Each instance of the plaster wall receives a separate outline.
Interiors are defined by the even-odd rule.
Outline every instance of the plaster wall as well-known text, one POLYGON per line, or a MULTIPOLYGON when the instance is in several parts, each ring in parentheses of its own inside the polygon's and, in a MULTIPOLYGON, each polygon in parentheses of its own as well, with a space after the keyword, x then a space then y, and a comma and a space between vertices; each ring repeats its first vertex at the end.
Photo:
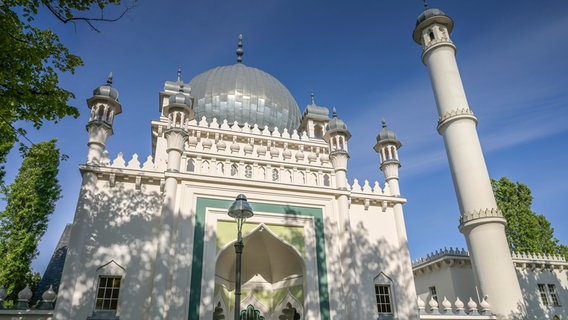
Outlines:
POLYGON ((458 297, 466 305, 470 297, 476 302, 480 301, 477 294, 470 262, 467 260, 456 259, 453 263, 448 260, 443 260, 437 263, 433 263, 427 267, 422 267, 417 271, 414 272, 414 282, 418 296, 427 304, 431 297, 429 288, 435 285, 438 301, 441 304, 445 296, 453 305, 458 297))
MULTIPOLYGON (((363 319, 375 319, 379 317, 374 284, 384 284, 385 276, 390 279, 393 299, 394 318, 415 319, 416 295, 405 292, 406 288, 413 286, 413 279, 411 271, 404 268, 401 259, 401 251, 408 250, 406 243, 400 243, 393 208, 389 206, 384 212, 381 206, 369 206, 366 210, 363 204, 351 204, 350 213, 353 247, 359 279, 357 279, 358 303, 363 313, 363 319)), ((388 315, 380 315, 384 317, 388 315)))
MULTIPOLYGON (((523 296, 527 309, 527 319, 533 320, 542 319, 552 319, 556 315, 563 319, 568 319, 568 271, 565 269, 530 268, 516 268, 516 271, 523 296), (558 306, 548 305, 544 305, 539 293, 538 284, 543 284, 547 286, 551 284, 555 285, 560 305, 558 306)), ((549 294, 548 298, 551 298, 549 294)))
MULTIPOLYGON (((122 271, 124 275, 120 289, 119 308, 117 315, 124 314, 134 318, 143 319, 149 303, 155 254, 154 234, 160 202, 159 186, 143 185, 139 191, 135 188, 133 183, 125 182, 116 182, 115 186, 109 188, 109 181, 99 180, 97 184, 98 193, 93 197, 79 199, 76 215, 88 215, 86 228, 88 232, 84 237, 84 247, 78 247, 71 243, 69 249, 76 251, 74 255, 69 255, 66 264, 81 263, 76 279, 73 279, 72 296, 73 301, 70 316, 74 319, 84 319, 91 315, 94 311, 97 286, 101 268, 113 261, 122 271), (120 301, 135 301, 138 303, 120 303, 120 301)), ((80 228, 74 228, 72 232, 77 232, 80 228)))

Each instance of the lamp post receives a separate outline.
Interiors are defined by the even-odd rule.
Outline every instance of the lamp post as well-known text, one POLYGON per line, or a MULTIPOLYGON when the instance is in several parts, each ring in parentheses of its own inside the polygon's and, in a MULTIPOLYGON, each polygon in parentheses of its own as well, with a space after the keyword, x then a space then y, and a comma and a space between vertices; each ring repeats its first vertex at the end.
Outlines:
POLYGON ((237 242, 233 245, 235 246, 236 260, 235 283, 235 305, 234 320, 239 320, 241 288, 241 258, 244 246, 242 239, 242 227, 246 219, 251 217, 254 215, 252 209, 247 200, 246 196, 243 194, 239 194, 236 199, 230 207, 228 211, 228 215, 236 220, 238 233, 237 234, 237 242))

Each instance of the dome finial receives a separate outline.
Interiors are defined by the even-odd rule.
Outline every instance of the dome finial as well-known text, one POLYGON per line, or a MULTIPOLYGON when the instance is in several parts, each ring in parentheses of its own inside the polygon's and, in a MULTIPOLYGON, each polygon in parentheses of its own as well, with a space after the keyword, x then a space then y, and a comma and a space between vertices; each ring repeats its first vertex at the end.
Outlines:
POLYGON ((237 63, 242 63, 242 57, 244 54, 243 45, 243 41, 242 43, 243 38, 242 34, 239 34, 239 36, 238 47, 236 51, 237 57, 237 63))
POLYGON ((180 82, 181 80, 181 66, 178 66, 177 77, 177 81, 180 82))
POLYGON ((312 90, 310 96, 311 94, 311 105, 315 105, 314 93, 312 90))
POLYGON ((107 84, 108 86, 112 86, 113 76, 112 72, 110 72, 107 78, 107 84))
POLYGON ((424 0, 424 8, 427 9, 428 9, 428 4, 426 0, 424 0))
POLYGON ((337 114, 336 109, 334 106, 332 110, 333 118, 337 118, 337 114))
POLYGON ((385 119, 383 116, 381 123, 382 121, 382 127, 385 128, 387 127, 387 124, 385 119))

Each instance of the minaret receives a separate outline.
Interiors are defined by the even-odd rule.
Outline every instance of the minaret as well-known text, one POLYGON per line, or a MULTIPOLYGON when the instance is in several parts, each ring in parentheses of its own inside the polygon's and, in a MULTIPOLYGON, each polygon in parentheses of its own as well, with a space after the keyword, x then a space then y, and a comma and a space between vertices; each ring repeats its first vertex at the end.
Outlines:
POLYGON ((493 311, 502 319, 509 319, 519 314, 524 307, 520 288, 505 235, 505 219, 496 204, 492 190, 488 173, 476 129, 477 119, 469 108, 455 58, 456 47, 450 39, 454 22, 439 9, 427 9, 418 17, 412 38, 423 47, 422 60, 428 69, 439 114, 437 129, 444 141, 460 211, 460 221, 459 230, 464 234, 470 253, 474 272, 481 296, 487 295, 493 311))
POLYGON ((180 170, 181 160, 185 143, 188 138, 187 126, 188 122, 194 119, 193 100, 189 94, 184 93, 184 86, 180 79, 180 71, 178 71, 179 92, 169 98, 167 105, 163 106, 163 114, 168 120, 168 128, 164 133, 167 143, 166 151, 168 156, 167 167, 165 172, 164 197, 161 212, 161 219, 159 228, 157 249, 152 296, 150 319, 155 320, 168 318, 168 308, 170 304, 173 268, 173 258, 170 254, 171 246, 173 242, 175 227, 177 219, 175 212, 176 198, 178 182, 176 176, 180 170))
POLYGON ((397 150, 402 146, 401 142, 397 139, 396 134, 391 130, 387 128, 386 120, 382 120, 382 129, 376 139, 377 142, 374 149, 380 156, 381 161, 380 170, 385 174, 385 180, 388 184, 392 195, 400 196, 399 180, 398 171, 401 165, 400 164, 397 150))
MULTIPOLYGON (((96 200, 98 178, 96 168, 81 169, 82 179, 81 187, 75 215, 69 238, 69 250, 66 257, 58 294, 57 303, 55 307, 55 313, 62 319, 73 319, 76 310, 73 306, 81 305, 82 294, 75 294, 76 282, 84 268, 87 257, 85 252, 77 249, 85 247, 85 242, 89 237, 89 228, 92 218, 92 211, 96 200)), ((112 85, 112 73, 110 73, 106 83, 93 90, 93 96, 87 99, 87 104, 92 113, 86 126, 89 137, 88 143, 87 166, 96 166, 101 164, 101 159, 107 139, 114 133, 112 129, 114 116, 122 112, 121 105, 118 101, 119 92, 112 85)))
POLYGON ((357 314, 358 310, 355 304, 357 290, 354 282, 358 278, 354 269, 354 264, 351 249, 351 232, 349 214, 349 187, 347 179, 347 164, 349 157, 347 143, 351 136, 344 121, 337 117, 337 113, 335 108, 333 108, 333 116, 326 126, 323 138, 328 144, 330 152, 329 157, 335 172, 335 182, 337 190, 337 214, 339 245, 341 272, 342 280, 341 289, 345 300, 340 305, 346 306, 346 309, 339 311, 338 317, 345 319, 361 319, 357 314))
MULTIPOLYGON (((402 305, 407 309, 398 311, 400 318, 409 319, 419 319, 417 301, 416 291, 414 286, 409 286, 404 280, 412 278, 412 267, 408 245, 408 241, 404 219, 403 211, 401 202, 393 205, 393 212, 397 233, 399 258, 398 260, 400 272, 405 272, 409 273, 395 278, 397 290, 394 291, 397 301, 407 301, 402 305)), ((402 145, 393 131, 387 128, 386 120, 382 120, 382 129, 376 137, 377 142, 373 149, 380 155, 380 170, 384 173, 386 184, 388 184, 390 191, 393 196, 401 196, 399 184, 399 169, 401 165, 399 159, 398 150, 402 145)))
POLYGON ((118 91, 112 87, 112 73, 110 73, 106 84, 98 87, 93 92, 93 96, 87 100, 88 107, 91 109, 91 113, 88 124, 86 126, 89 136, 88 147, 87 164, 99 164, 104 150, 107 139, 114 133, 112 129, 114 116, 122 112, 121 105, 118 101, 118 91))

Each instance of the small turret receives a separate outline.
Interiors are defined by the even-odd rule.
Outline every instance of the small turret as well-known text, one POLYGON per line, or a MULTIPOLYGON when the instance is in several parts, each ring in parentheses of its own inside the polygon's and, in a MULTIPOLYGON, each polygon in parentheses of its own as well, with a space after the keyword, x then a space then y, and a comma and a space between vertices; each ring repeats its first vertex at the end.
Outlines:
POLYGON ((348 186, 346 173, 347 169, 347 162, 349 158, 347 143, 351 136, 350 132, 347 129, 345 122, 337 117, 336 109, 333 107, 333 118, 328 123, 326 127, 326 131, 323 138, 329 144, 330 154, 330 160, 335 170, 337 187, 341 189, 347 189, 348 186))
POLYGON ((336 152, 348 152, 347 146, 347 142, 351 136, 344 121, 337 117, 337 113, 335 108, 333 108, 333 117, 326 126, 326 132, 324 135, 324 140, 329 143, 331 153, 336 152))
POLYGON ((187 128, 187 123, 195 118, 195 114, 193 110, 193 99, 191 96, 190 91, 184 89, 185 85, 181 79, 181 69, 178 69, 178 92, 167 99, 168 103, 163 106, 162 113, 168 120, 168 130, 164 132, 167 140, 168 166, 168 171, 178 172, 180 167, 181 155, 183 151, 184 144, 188 137, 187 128))
POLYGON ((387 128, 386 120, 382 119, 382 129, 376 139, 377 142, 373 149, 380 155, 381 162, 380 169, 384 173, 386 181, 389 185, 391 192, 395 195, 400 195, 398 180, 398 170, 401 166, 399 160, 397 150, 402 146, 401 142, 397 139, 396 134, 391 130, 387 128))
POLYGON ((106 84, 100 86, 93 90, 93 96, 86 101, 91 112, 89 121, 86 127, 89 134, 87 164, 99 164, 103 152, 106 146, 106 141, 113 133, 113 125, 114 117, 122 112, 121 105, 118 100, 119 95, 118 90, 112 87, 112 73, 110 73, 107 80, 106 84))
POLYGON ((329 115, 329 109, 323 106, 316 105, 314 97, 314 93, 312 91, 311 96, 311 104, 307 105, 302 116, 300 126, 298 131, 300 132, 305 131, 310 138, 322 139, 325 133, 325 129, 327 125, 330 120, 329 115))

